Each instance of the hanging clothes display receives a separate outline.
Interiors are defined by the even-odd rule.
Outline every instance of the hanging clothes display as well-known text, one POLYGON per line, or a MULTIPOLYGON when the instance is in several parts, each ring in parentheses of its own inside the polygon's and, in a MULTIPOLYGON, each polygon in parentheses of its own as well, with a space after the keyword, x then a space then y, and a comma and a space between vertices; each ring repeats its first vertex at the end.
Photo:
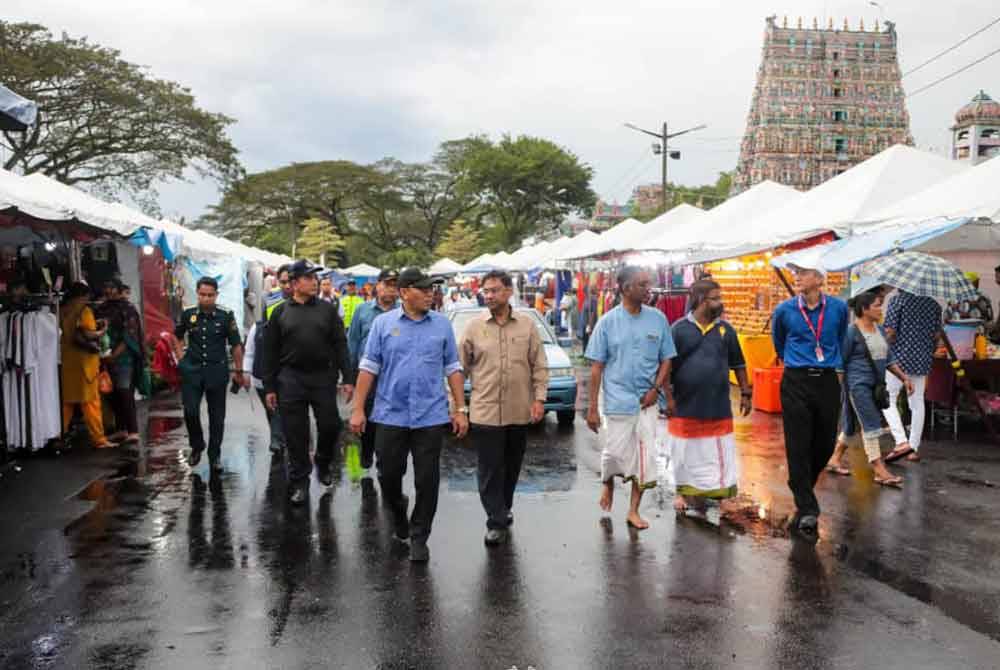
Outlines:
POLYGON ((59 329, 56 315, 48 311, 30 311, 15 309, 0 315, 0 351, 2 355, 1 386, 3 395, 5 439, 8 450, 25 448, 36 451, 46 446, 47 442, 61 435, 61 410, 58 391, 59 329))

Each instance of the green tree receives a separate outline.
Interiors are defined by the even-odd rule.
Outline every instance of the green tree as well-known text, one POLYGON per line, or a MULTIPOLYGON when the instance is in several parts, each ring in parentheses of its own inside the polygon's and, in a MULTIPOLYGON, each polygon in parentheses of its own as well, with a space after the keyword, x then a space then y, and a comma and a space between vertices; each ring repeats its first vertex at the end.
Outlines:
MULTIPOLYGON (((248 175, 227 188, 218 204, 210 208, 210 212, 200 220, 199 225, 215 233, 234 239, 241 239, 276 252, 289 254, 298 236, 300 223, 306 219, 317 218, 325 221, 340 238, 347 240, 353 232, 352 222, 363 215, 366 198, 385 181, 384 177, 371 168, 348 161, 323 161, 307 163, 295 163, 276 169, 248 175), (287 231, 281 235, 275 235, 274 230, 287 231), (283 244, 277 249, 272 243, 283 244)), ((348 264, 346 254, 342 251, 337 254, 337 264, 348 264)))
POLYGON ((332 228, 329 222, 315 217, 305 220, 301 225, 301 231, 297 243, 296 256, 308 258, 325 265, 336 253, 344 248, 346 242, 332 228))
POLYGON ((453 222, 444 235, 440 243, 435 250, 436 256, 440 258, 446 257, 463 264, 471 260, 480 254, 481 240, 478 232, 459 218, 453 222))
MULTIPOLYGON (((667 211, 683 203, 694 205, 706 210, 711 209, 728 199, 733 177, 733 172, 720 172, 715 183, 693 187, 676 185, 668 182, 668 198, 667 211)), ((645 213, 633 212, 631 216, 643 222, 648 222, 665 212, 661 206, 656 209, 645 213)))
POLYGON ((0 22, 0 59, 4 84, 39 104, 38 122, 27 133, 3 133, 0 143, 8 150, 2 166, 6 169, 20 168, 25 174, 40 172, 67 184, 84 185, 104 194, 126 193, 149 212, 157 213, 155 183, 168 179, 184 179, 185 169, 227 184, 242 174, 237 151, 225 132, 234 119, 198 108, 190 91, 176 83, 155 78, 144 68, 123 59, 118 51, 63 34, 57 39, 41 24, 0 22))
POLYGON ((590 186, 593 172, 591 167, 581 162, 574 154, 546 139, 525 136, 513 137, 505 134, 496 144, 481 136, 448 143, 443 148, 446 163, 451 171, 458 176, 461 192, 478 196, 485 222, 493 229, 485 236, 504 249, 515 249, 524 237, 558 226, 564 217, 574 211, 589 212, 597 198, 590 186))

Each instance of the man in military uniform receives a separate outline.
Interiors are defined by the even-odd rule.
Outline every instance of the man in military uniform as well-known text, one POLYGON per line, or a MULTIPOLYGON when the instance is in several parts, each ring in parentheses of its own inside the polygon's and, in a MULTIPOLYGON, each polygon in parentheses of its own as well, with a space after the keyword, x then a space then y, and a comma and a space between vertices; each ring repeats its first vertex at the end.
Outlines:
POLYGON ((197 281, 198 306, 184 310, 174 334, 181 339, 188 335, 186 352, 179 364, 184 414, 191 450, 189 462, 193 467, 199 463, 205 446, 200 414, 202 398, 207 398, 209 421, 208 455, 212 473, 221 472, 220 453, 224 427, 227 383, 230 373, 226 345, 230 346, 233 358, 232 379, 235 384, 242 385, 243 353, 240 335, 233 313, 217 306, 218 284, 214 278, 203 277, 197 281))

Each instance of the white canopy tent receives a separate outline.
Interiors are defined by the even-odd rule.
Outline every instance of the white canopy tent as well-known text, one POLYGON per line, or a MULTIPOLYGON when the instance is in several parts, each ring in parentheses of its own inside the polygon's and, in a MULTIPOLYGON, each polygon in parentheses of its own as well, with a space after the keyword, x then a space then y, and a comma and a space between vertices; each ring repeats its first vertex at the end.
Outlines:
POLYGON ((369 277, 376 276, 381 272, 381 269, 368 264, 362 263, 347 268, 343 270, 343 274, 351 276, 369 277))
POLYGON ((565 260, 586 258, 603 255, 617 250, 623 240, 627 239, 631 231, 644 225, 643 223, 633 218, 628 218, 593 238, 585 244, 581 244, 578 248, 574 248, 572 255, 564 253, 559 257, 565 260))
POLYGON ((933 154, 902 145, 895 145, 816 187, 786 206, 753 216, 740 225, 713 235, 705 248, 716 249, 755 247, 764 248, 799 240, 829 231, 844 233, 856 221, 862 220, 888 205, 969 169, 964 165, 933 154))
POLYGON ((655 240, 655 245, 647 245, 645 250, 668 252, 675 254, 682 254, 702 247, 709 241, 717 238, 745 225, 750 218, 763 212, 773 211, 803 197, 802 193, 790 187, 767 180, 731 198, 725 202, 697 217, 692 215, 683 227, 678 226, 673 235, 664 234, 655 240))
POLYGON ((697 227, 702 222, 707 213, 706 211, 686 203, 682 203, 650 221, 643 232, 644 236, 636 239, 633 248, 635 250, 661 249, 669 245, 672 239, 682 234, 685 229, 697 227))
POLYGON ((433 275, 448 274, 453 274, 461 271, 462 265, 459 263, 449 258, 442 258, 437 261, 428 268, 428 273, 433 275))

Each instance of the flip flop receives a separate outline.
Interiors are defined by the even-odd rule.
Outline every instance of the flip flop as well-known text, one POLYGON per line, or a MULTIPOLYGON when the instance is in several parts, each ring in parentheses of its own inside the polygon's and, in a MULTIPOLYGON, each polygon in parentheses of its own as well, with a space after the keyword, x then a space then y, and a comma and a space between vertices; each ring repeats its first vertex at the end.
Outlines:
POLYGON ((825 471, 841 476, 851 476, 851 472, 850 469, 840 466, 830 464, 825 467, 825 471))
POLYGON ((902 484, 903 480, 902 477, 885 478, 885 479, 877 477, 874 478, 875 483, 881 486, 891 488, 902 489, 902 484))
POLYGON ((914 451, 913 453, 909 454, 906 458, 907 461, 914 462, 920 462, 921 458, 918 452, 914 451))
POLYGON ((885 463, 890 463, 898 460, 914 452, 913 448, 908 446, 901 449, 897 448, 884 457, 885 463))

